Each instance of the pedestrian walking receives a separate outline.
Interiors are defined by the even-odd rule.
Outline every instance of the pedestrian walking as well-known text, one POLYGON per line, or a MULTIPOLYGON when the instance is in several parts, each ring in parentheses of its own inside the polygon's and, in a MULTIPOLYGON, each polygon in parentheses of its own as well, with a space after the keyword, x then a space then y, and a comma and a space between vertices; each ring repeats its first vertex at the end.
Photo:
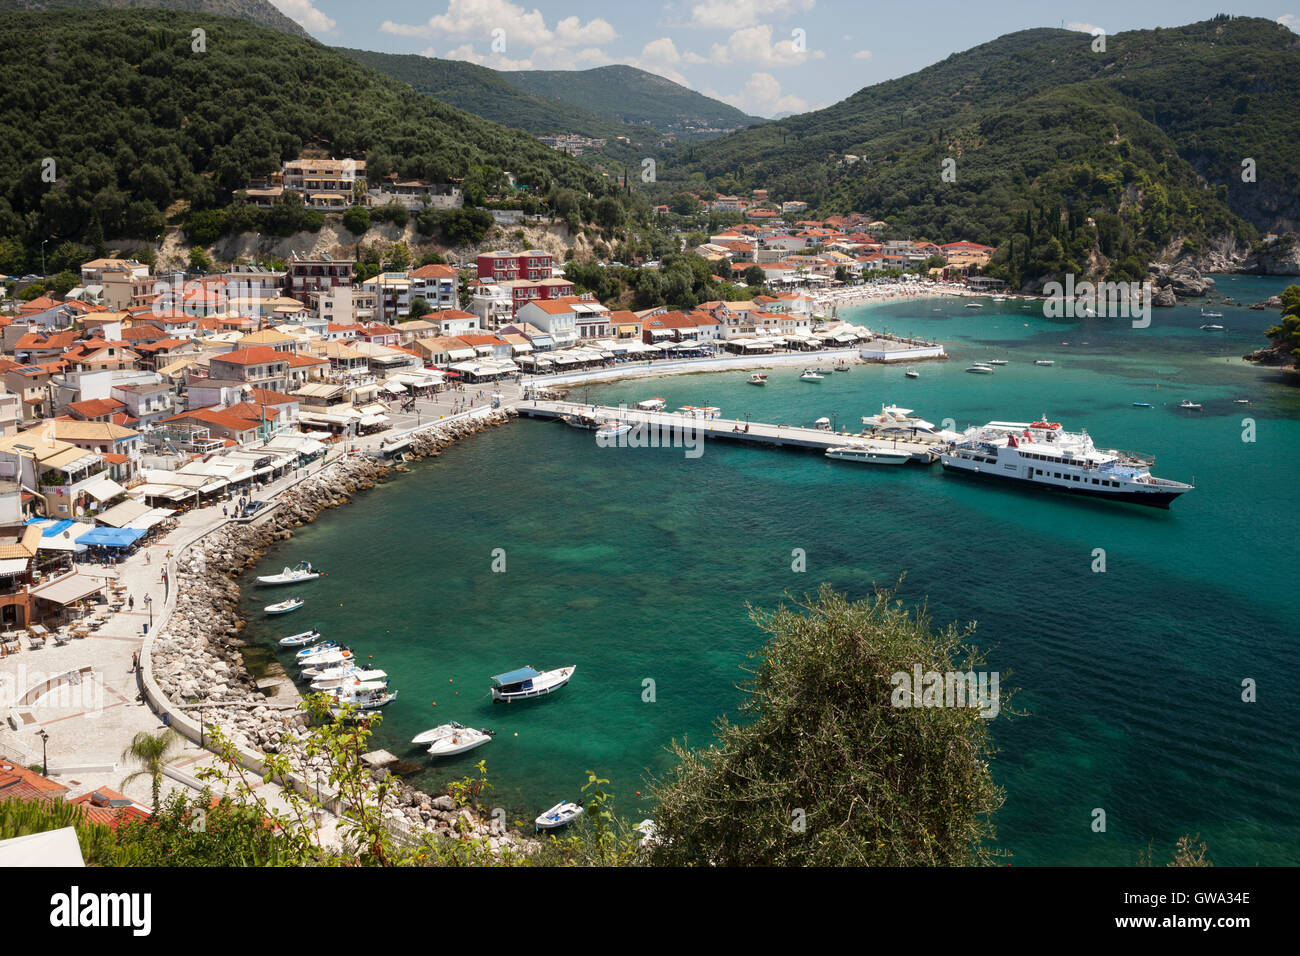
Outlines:
POLYGON ((134 600, 133 595, 128 597, 128 607, 131 612, 134 608, 134 600))
POLYGON ((224 505, 223 506, 223 517, 227 517, 229 516, 228 507, 224 505))
POLYGON ((133 653, 133 660, 131 672, 139 672, 139 652, 137 651, 133 653))

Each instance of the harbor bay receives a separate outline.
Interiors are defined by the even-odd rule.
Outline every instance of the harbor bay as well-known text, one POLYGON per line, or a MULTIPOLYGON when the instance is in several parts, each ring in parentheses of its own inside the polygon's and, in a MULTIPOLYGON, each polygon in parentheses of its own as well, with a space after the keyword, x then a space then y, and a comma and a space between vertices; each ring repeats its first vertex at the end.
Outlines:
MULTIPOLYGON (((827 461, 819 454, 708 441, 696 460, 673 448, 598 448, 590 432, 541 421, 521 421, 460 444, 300 531, 265 557, 256 574, 307 558, 331 575, 300 590, 308 605, 287 624, 261 615, 267 592, 240 580, 253 642, 314 626, 386 670, 399 693, 376 736, 376 745, 426 768, 410 781, 433 791, 486 760, 495 800, 521 820, 576 792, 589 769, 609 778, 622 812, 636 819, 653 809, 639 797, 646 775, 669 767, 669 740, 709 741, 714 717, 735 711, 745 655, 762 643, 745 606, 768 607, 827 581, 856 598, 901 580, 900 599, 927 605, 936 622, 971 620, 1022 717, 1003 713, 994 723, 996 778, 1008 795, 995 823, 1012 864, 1131 864, 1146 846, 1198 831, 1222 864, 1289 863, 1300 849, 1300 818, 1285 797, 1299 782, 1292 754, 1298 694, 1284 676, 1291 617, 1284 592, 1271 584, 1288 564, 1295 532, 1271 500, 1300 462, 1300 397, 1271 371, 1240 362, 1272 316, 1230 307, 1224 334, 1203 334, 1195 307, 1157 310, 1151 329, 1136 330, 1099 320, 1047 320, 1014 300, 967 311, 960 301, 920 300, 841 313, 862 325, 944 341, 953 360, 922 364, 914 381, 901 368, 858 365, 817 385, 800 382, 798 368, 774 369, 766 388, 750 388, 742 371, 575 387, 570 398, 616 406, 661 396, 669 406, 714 406, 726 417, 801 426, 825 416, 850 427, 888 402, 957 426, 1046 417, 1092 434, 1099 445, 1154 453, 1160 475, 1197 484, 1168 511, 1027 492, 911 464, 886 469, 827 461), (542 669, 577 664, 571 684, 544 701, 493 705, 488 677, 526 664, 542 669), (433 766, 411 737, 449 719, 497 731, 492 744, 433 766), (962 374, 971 360, 1008 358, 992 377, 962 374), (1259 682, 1259 702, 1242 702, 1242 680, 1259 682), (1108 832, 1093 833, 1091 813, 1106 809, 1108 832), (1255 420, 1255 441, 1242 441, 1245 418, 1255 420), (806 572, 792 570, 796 548, 806 553, 806 572), (1176 408, 1187 397, 1203 405, 1198 413, 1176 408)), ((1220 285, 1246 303, 1280 291, 1285 281, 1224 277, 1220 285)))

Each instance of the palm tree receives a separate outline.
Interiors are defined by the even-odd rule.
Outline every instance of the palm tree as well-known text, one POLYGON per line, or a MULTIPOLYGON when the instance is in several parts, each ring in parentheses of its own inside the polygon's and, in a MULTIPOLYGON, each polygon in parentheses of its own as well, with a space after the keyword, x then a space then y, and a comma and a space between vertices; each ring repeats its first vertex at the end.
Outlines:
POLYGON ((134 761, 140 764, 141 769, 127 776, 121 784, 124 789, 135 777, 150 776, 152 784, 152 807, 157 808, 160 802, 160 792, 164 768, 171 761, 173 752, 179 745, 180 737, 169 728, 155 736, 143 731, 136 734, 131 743, 123 752, 122 757, 123 761, 134 761))

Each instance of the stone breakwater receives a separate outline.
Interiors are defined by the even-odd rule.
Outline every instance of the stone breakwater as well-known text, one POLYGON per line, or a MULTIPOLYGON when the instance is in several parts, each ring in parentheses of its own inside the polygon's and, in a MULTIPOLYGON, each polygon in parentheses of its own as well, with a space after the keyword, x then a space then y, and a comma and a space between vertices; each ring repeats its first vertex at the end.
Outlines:
MULTIPOLYGON (((177 559, 173 585, 177 590, 176 605, 166 625, 156 637, 152 653, 154 679, 173 704, 186 708, 201 702, 203 720, 210 726, 219 726, 234 744, 265 753, 294 753, 308 722, 295 694, 283 701, 263 695, 241 658, 243 623, 238 610, 240 591, 235 577, 252 567, 271 546, 292 536, 294 529, 314 520, 322 511, 349 503, 357 492, 373 487, 393 469, 390 463, 359 453, 324 467, 282 493, 269 517, 252 524, 227 523, 195 543, 177 559)), ((473 835, 490 837, 493 847, 520 843, 514 835, 490 835, 488 822, 472 811, 453 807, 448 797, 434 797, 398 781, 398 804, 389 814, 403 831, 427 830, 456 838, 463 828, 473 835)), ((512 410, 496 410, 488 415, 436 425, 411 437, 408 454, 415 458, 436 456, 443 447, 477 432, 506 423, 517 414, 512 410)))

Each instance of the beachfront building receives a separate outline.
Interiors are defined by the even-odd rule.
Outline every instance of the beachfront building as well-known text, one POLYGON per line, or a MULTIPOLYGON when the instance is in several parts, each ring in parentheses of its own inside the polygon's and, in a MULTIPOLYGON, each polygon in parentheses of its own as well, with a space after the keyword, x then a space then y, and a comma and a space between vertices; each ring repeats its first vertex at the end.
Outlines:
MULTIPOLYGON (((455 309, 448 309, 430 313, 422 317, 420 321, 428 327, 427 337, 452 336, 478 333, 483 327, 480 323, 480 318, 476 314, 455 309)), ((406 323, 402 325, 402 330, 415 323, 406 323)))
POLYGON ((496 329, 511 321, 514 316, 514 304, 511 290, 497 283, 481 283, 470 287, 470 300, 466 308, 479 318, 479 327, 485 329, 496 329))
POLYGON ((56 439, 99 454, 108 466, 110 477, 119 484, 128 485, 136 480, 140 464, 141 444, 139 433, 132 429, 106 422, 91 422, 62 419, 53 419, 47 423, 48 431, 56 439))
POLYGON ((125 493, 125 489, 109 477, 107 464, 101 455, 45 435, 43 428, 37 427, 13 436, 0 437, 0 478, 18 482, 27 496, 34 514, 45 517, 74 518, 93 512, 125 493))
POLYGON ((577 323, 577 314, 571 301, 541 301, 527 302, 517 310, 517 319, 541 330, 551 337, 556 348, 563 348, 576 344, 578 340, 577 323))
POLYGON ((454 310, 458 308, 459 276, 456 269, 447 265, 431 264, 415 269, 409 273, 409 300, 413 301, 418 298, 423 298, 435 311, 454 310))

